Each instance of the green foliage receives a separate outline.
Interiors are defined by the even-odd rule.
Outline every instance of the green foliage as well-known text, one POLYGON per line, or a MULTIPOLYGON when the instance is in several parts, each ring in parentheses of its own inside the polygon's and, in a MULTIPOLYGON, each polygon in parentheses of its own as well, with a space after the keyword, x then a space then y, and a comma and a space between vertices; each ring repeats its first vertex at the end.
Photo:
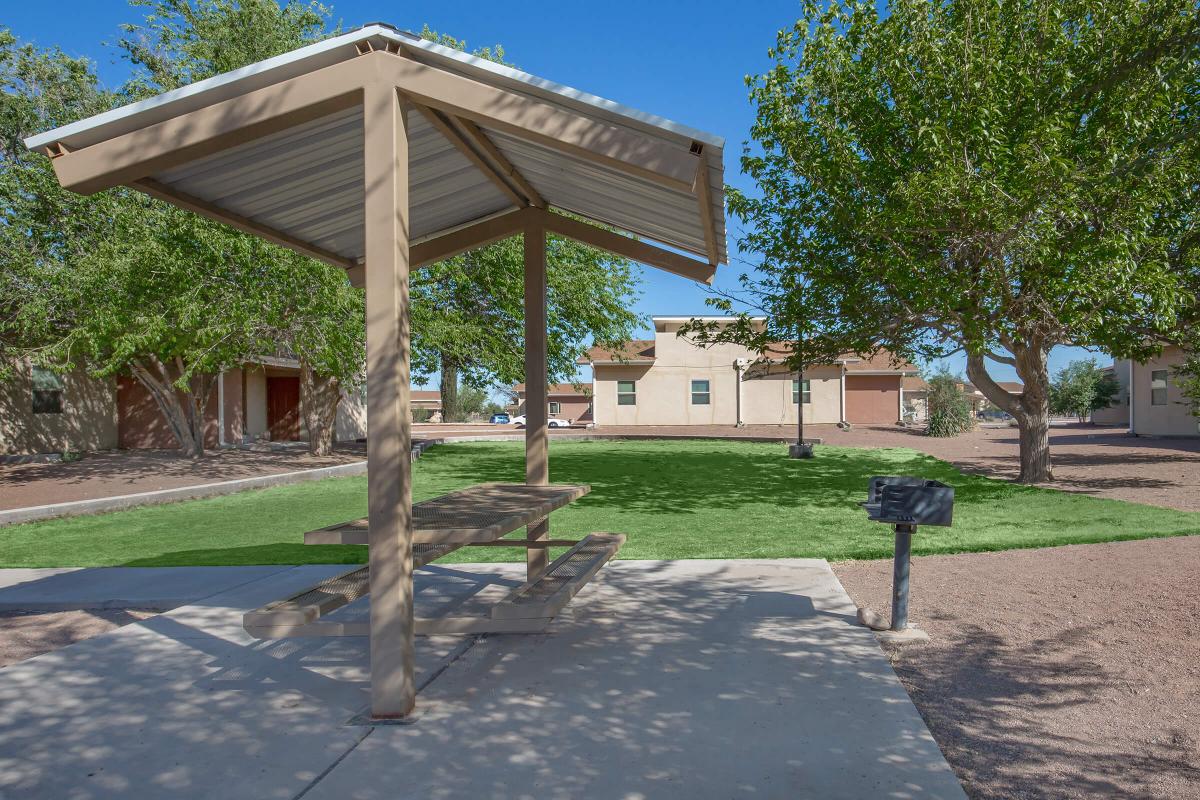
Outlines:
MULTIPOLYGON (((957 490, 953 528, 926 528, 912 540, 915 554, 988 551, 1200 533, 1200 514, 1012 484, 962 472, 946 463, 908 449, 860 449, 818 446, 819 459, 803 462, 780 459, 781 445, 728 441, 556 441, 553 446, 552 480, 592 485, 588 497, 553 514, 555 538, 576 538, 595 530, 620 530, 629 536, 622 559, 814 557, 832 559, 890 558, 893 544, 884 527, 868 520, 859 505, 869 476, 882 474, 919 475, 949 483, 957 490)), ((13 526, 4 530, 0 567, 237 565, 241 564, 362 563, 368 549, 360 546, 315 546, 302 544, 304 531, 364 516, 367 511, 366 477, 334 479, 219 497, 13 526)), ((413 495, 419 501, 484 481, 524 481, 523 442, 449 443, 429 450, 414 466, 413 495)), ((464 548, 439 562, 522 560, 519 548, 464 548)))
POLYGON ((970 403, 963 392, 964 380, 944 367, 926 378, 927 387, 927 404, 928 414, 927 435, 937 437, 954 437, 973 428, 970 403))
POLYGON ((293 50, 331 35, 326 26, 332 10, 315 0, 289 0, 282 6, 275 0, 130 0, 130 6, 149 9, 142 22, 121 25, 122 35, 116 44, 123 56, 139 69, 127 90, 133 94, 157 94, 293 50))
POLYGON ((1182 394, 1189 404, 1189 411, 1196 416, 1200 416, 1200 354, 1194 353, 1188 353, 1186 358, 1182 365, 1177 368, 1173 377, 1176 384, 1180 389, 1182 394))
MULTIPOLYGON (((85 197, 61 190, 46 157, 24 151, 22 137, 88 116, 132 99, 163 91, 293 49, 322 37, 328 12, 319 5, 292 2, 281 8, 272 0, 139 1, 133 4, 151 9, 142 24, 125 26, 118 47, 137 69, 134 79, 118 93, 101 92, 88 62, 18 44, 9 32, 0 33, 0 77, 4 90, 0 118, 4 160, 0 176, 0 255, 7 265, 0 283, 0 356, 27 355, 53 366, 82 365, 97 376, 132 373, 154 393, 177 436, 187 436, 171 417, 183 399, 212 385, 196 379, 262 354, 295 356, 326 376, 349 386, 359 380, 363 361, 364 312, 361 292, 350 287, 342 271, 121 188, 85 197)), ((205 397, 190 398, 202 414, 205 397)))
POLYGON ((28 44, 19 44, 9 30, 0 30, 0 265, 0 370, 19 355, 32 355, 44 362, 39 349, 58 340, 81 315, 75 301, 78 292, 71 288, 71 272, 76 261, 93 250, 95 242, 108 235, 111 221, 128 202, 129 192, 118 191, 85 197, 61 189, 46 156, 27 151, 22 140, 24 136, 108 109, 116 99, 100 89, 90 64, 84 59, 71 58, 56 48, 43 51, 28 44))
POLYGON ((1094 411, 1110 407, 1121 386, 1112 374, 1101 369, 1095 359, 1073 361, 1057 373, 1051 386, 1051 410, 1058 414, 1072 414, 1082 422, 1094 411))
MULTIPOLYGON (((412 275, 413 374, 425 377, 447 364, 457 369, 463 383, 478 388, 524 380, 524 260, 522 239, 512 238, 426 267, 412 275)), ((564 238, 552 236, 547 239, 547 355, 551 382, 575 375, 577 358, 591 341, 614 348, 631 337, 639 317, 629 309, 635 299, 636 272, 630 262, 564 238)))
POLYGON ((779 32, 772 70, 748 80, 758 115, 742 168, 758 185, 755 194, 730 189, 730 210, 747 224, 741 249, 762 254, 763 289, 771 294, 787 272, 801 273, 821 318, 836 319, 846 330, 907 355, 934 357, 965 348, 971 381, 1027 429, 1045 426, 1048 397, 1047 352, 1058 344, 1100 345, 1119 356, 1143 357, 1180 336, 1184 322, 1196 313, 1200 231, 1196 209, 1200 119, 1196 118, 1195 87, 1200 84, 1200 31, 1195 4, 1186 0, 1068 0, 1061 2, 970 0, 897 0, 882 8, 873 0, 807 1, 796 25, 779 32), (988 353, 1015 366, 1027 392, 1011 399, 985 378, 988 353))

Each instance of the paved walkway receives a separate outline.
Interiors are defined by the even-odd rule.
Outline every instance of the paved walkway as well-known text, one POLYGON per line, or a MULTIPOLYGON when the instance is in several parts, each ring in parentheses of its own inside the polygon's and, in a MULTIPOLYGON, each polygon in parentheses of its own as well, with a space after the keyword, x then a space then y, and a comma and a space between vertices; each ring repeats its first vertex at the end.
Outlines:
MULTIPOLYGON (((31 798, 433 798, 469 796, 559 798, 676 797, 963 798, 962 790, 870 632, 853 624, 853 606, 823 560, 621 562, 611 565, 542 636, 426 637, 418 640, 420 711, 414 725, 370 728, 345 725, 367 702, 367 643, 363 638, 253 641, 240 628, 240 613, 295 590, 341 567, 299 567, 282 570, 184 607, 0 670, 0 796, 31 798)), ((417 584, 418 613, 429 613, 455 592, 473 594, 483 582, 513 583, 520 575, 508 565, 422 570, 417 584)))

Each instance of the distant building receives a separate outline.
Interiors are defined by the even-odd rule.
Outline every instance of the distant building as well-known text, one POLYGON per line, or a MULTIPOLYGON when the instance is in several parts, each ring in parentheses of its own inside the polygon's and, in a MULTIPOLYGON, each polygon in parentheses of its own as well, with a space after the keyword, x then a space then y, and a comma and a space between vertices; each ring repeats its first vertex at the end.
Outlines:
MULTIPOLYGON (((96 379, 79 370, 62 375, 21 362, 15 365, 15 377, 0 387, 0 455, 21 455, 114 449, 173 448, 178 446, 153 398, 134 378, 96 379)), ((308 435, 299 407, 299 364, 294 359, 263 357, 224 372, 215 385, 208 403, 205 431, 205 447, 246 443, 264 439, 276 442, 306 440, 308 435)), ((335 425, 336 441, 351 441, 366 437, 365 393, 343 395, 335 425)))
MULTIPOLYGON (((573 384, 561 383, 548 385, 548 419, 564 419, 570 422, 588 424, 592 422, 592 398, 589 387, 584 386, 578 389, 573 384)), ((512 392, 516 399, 512 412, 517 415, 525 415, 527 410, 525 383, 514 385, 512 392)))
POLYGON ((1120 360, 1115 361, 1112 368, 1119 382, 1123 375, 1129 429, 1135 435, 1200 437, 1200 417, 1194 416, 1192 403, 1184 397, 1175 377, 1175 371, 1184 363, 1186 356, 1182 349, 1175 346, 1166 346, 1159 357, 1143 363, 1120 360))
MULTIPOLYGON (((808 423, 894 424, 902 417, 904 378, 918 375, 914 365, 896 361, 885 351, 868 358, 848 354, 832 363, 812 367, 799 377, 777 360, 765 363, 744 346, 725 344, 703 348, 675 334, 691 317, 653 317, 655 339, 630 341, 617 354, 593 347, 579 362, 591 366, 593 373, 592 400, 595 425, 728 425, 747 424, 796 425, 801 403, 808 423)), ((707 318, 719 323, 727 318, 707 318)))
POLYGON ((421 422, 440 423, 443 418, 443 413, 440 390, 410 390, 410 406, 414 422, 421 422))

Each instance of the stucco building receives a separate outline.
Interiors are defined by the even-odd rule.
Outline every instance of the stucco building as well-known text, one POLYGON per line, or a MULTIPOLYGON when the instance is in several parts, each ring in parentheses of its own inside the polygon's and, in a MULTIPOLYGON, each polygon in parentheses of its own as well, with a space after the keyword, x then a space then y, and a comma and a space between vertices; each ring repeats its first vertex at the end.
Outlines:
MULTIPOLYGON (((96 379, 79 370, 61 375, 22 362, 15 365, 12 378, 0 385, 0 455, 79 452, 120 448, 173 448, 177 446, 159 409, 143 386, 132 378, 96 379)), ((306 440, 308 435, 299 407, 299 364, 293 359, 264 357, 224 372, 212 391, 207 410, 205 445, 212 448, 266 439, 279 442, 306 440)), ((335 440, 352 441, 366 436, 365 394, 344 394, 336 419, 335 440)))
MULTIPOLYGON (((1183 394, 1175 378, 1175 372, 1182 365, 1186 358, 1182 348, 1167 345, 1159 357, 1143 363, 1120 360, 1115 361, 1112 368, 1115 376, 1123 384, 1119 399, 1124 399, 1130 431, 1138 435, 1200 437, 1200 417, 1193 414, 1194 406, 1183 394)), ((1095 418, 1097 422, 1103 422, 1104 416, 1095 418)))
MULTIPOLYGON (((548 385, 548 419, 562 419, 574 423, 588 424, 593 422, 591 388, 583 385, 578 387, 568 382, 548 385)), ((526 412, 526 402, 525 383, 513 385, 512 393, 515 397, 513 413, 523 416, 526 412)))
MULTIPOLYGON (((740 345, 725 344, 704 348, 676 334, 691 317, 653 317, 655 339, 628 342, 620 353, 610 353, 595 347, 580 360, 593 370, 592 403, 594 425, 796 425, 799 405, 803 403, 805 423, 895 424, 904 406, 902 378, 918 374, 914 365, 894 362, 890 354, 883 351, 868 359, 849 354, 833 363, 813 367, 800 378, 780 365, 755 364, 757 354, 740 345)), ((709 318, 719 323, 725 318, 709 318)))

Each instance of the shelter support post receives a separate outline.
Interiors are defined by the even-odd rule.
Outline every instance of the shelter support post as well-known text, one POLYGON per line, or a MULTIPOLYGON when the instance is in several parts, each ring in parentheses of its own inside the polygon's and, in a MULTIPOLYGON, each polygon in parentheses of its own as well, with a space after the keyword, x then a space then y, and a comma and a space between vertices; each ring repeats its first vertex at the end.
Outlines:
MULTIPOLYGON (((525 354, 526 422, 526 484, 545 485, 549 483, 548 458, 548 404, 546 290, 546 229, 539 219, 527 225, 524 231, 525 354)), ((549 566, 549 552, 544 548, 529 548, 527 552, 527 577, 531 582, 549 566)), ((549 538, 549 520, 544 519, 527 526, 527 539, 535 541, 549 538)))
POLYGON ((367 322, 367 370, 370 615, 371 713, 373 718, 398 718, 408 715, 415 706, 413 577, 412 572, 411 439, 409 352, 409 161, 406 112, 394 87, 381 83, 367 86, 364 91, 365 267, 367 322))

